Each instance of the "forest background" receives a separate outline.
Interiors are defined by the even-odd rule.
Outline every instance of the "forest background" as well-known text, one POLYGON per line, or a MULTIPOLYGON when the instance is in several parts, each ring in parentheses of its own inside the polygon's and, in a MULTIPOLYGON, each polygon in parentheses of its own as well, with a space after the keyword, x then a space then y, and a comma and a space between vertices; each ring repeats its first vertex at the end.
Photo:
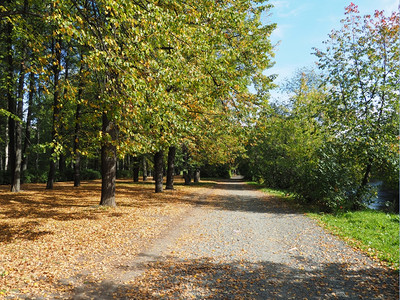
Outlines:
MULTIPOLYGON (((9 0, 0 6, 0 98, 0 179, 2 184, 10 184, 12 191, 19 192, 22 182, 46 182, 47 189, 52 189, 55 181, 74 181, 73 186, 79 186, 82 179, 102 179, 101 205, 115 205, 115 182, 117 177, 131 177, 137 182, 140 173, 145 181, 150 172, 154 176, 156 193, 163 191, 163 175, 167 176, 166 188, 173 189, 173 174, 183 174, 187 183, 202 176, 228 176, 234 169, 248 178, 294 194, 303 201, 314 204, 327 211, 352 210, 363 208, 376 192, 369 181, 380 180, 398 197, 399 183, 399 44, 399 14, 377 11, 372 15, 361 16, 355 4, 347 6, 341 29, 332 31, 323 49, 315 49, 319 70, 302 69, 280 87, 291 94, 285 105, 268 103, 276 75, 265 75, 265 70, 272 68, 275 49, 269 38, 277 25, 261 23, 261 16, 272 9, 267 1, 207 1, 119 1, 103 0, 15 1, 9 0)), ((399 202, 393 199, 393 209, 399 202)))

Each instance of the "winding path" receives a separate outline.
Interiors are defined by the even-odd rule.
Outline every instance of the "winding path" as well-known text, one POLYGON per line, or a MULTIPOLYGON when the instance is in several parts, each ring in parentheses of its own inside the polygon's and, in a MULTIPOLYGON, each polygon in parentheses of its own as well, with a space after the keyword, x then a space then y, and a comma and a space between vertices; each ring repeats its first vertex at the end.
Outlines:
MULTIPOLYGON (((241 182, 232 180, 218 183, 213 189, 203 189, 202 194, 196 195, 195 205, 179 220, 167 228, 163 237, 155 241, 131 261, 116 267, 113 279, 108 282, 103 282, 92 291, 86 287, 76 289, 75 299, 84 299, 92 297, 99 299, 202 299, 398 299, 398 276, 351 248, 335 237, 327 233, 312 220, 293 210, 280 201, 264 194, 241 182)), ((189 202, 194 199, 182 199, 189 202)))

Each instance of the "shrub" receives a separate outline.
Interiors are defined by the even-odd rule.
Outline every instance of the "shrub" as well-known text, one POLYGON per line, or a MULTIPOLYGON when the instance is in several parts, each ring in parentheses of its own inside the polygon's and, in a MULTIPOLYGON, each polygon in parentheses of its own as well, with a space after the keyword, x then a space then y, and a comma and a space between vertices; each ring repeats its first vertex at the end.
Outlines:
POLYGON ((231 177, 231 173, 230 166, 228 165, 205 165, 200 168, 201 176, 204 177, 208 177, 221 178, 228 179, 231 177))
POLYGON ((90 180, 101 179, 101 173, 99 171, 91 169, 84 169, 80 171, 81 180, 90 180))
POLYGON ((31 173, 29 170, 26 170, 23 174, 23 182, 26 183, 45 183, 47 182, 48 176, 47 171, 44 171, 40 173, 39 171, 35 171, 31 173))
POLYGON ((117 178, 131 178, 132 176, 132 172, 129 170, 117 170, 117 178))

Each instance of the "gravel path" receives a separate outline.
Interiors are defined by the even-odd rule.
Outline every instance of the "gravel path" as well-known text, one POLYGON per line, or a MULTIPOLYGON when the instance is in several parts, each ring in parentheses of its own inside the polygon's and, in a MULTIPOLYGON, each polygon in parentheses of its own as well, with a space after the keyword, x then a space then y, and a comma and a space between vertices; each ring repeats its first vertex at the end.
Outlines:
POLYGON ((312 220, 294 211, 279 200, 261 193, 242 183, 235 181, 221 182, 198 197, 195 206, 187 211, 186 215, 167 231, 163 238, 156 241, 131 262, 119 267, 112 282, 103 282, 100 289, 101 293, 94 295, 97 299, 109 299, 113 297, 120 299, 398 299, 398 276, 351 248, 335 237, 327 233, 312 220))

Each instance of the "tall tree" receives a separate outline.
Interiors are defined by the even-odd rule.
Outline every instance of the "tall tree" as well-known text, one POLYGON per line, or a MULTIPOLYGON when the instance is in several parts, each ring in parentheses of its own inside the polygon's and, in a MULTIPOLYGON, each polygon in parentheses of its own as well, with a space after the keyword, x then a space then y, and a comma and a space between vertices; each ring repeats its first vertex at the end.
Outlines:
POLYGON ((53 63, 52 69, 53 75, 53 102, 52 109, 53 107, 52 128, 52 142, 51 151, 50 164, 47 182, 46 189, 53 189, 56 173, 56 163, 57 157, 56 146, 58 137, 57 136, 57 128, 59 124, 61 108, 60 103, 60 85, 61 59, 61 53, 62 41, 60 37, 53 37, 52 42, 52 54, 54 58, 53 63))
POLYGON ((22 171, 26 171, 28 164, 28 156, 27 151, 28 147, 31 142, 31 127, 32 117, 33 101, 35 93, 35 73, 31 70, 29 77, 29 89, 27 114, 26 121, 25 130, 25 134, 22 154, 23 152, 22 167, 22 171))
POLYGON ((352 163, 360 165, 359 187, 357 195, 358 201, 361 201, 362 193, 365 189, 374 168, 384 165, 398 155, 392 151, 388 151, 396 141, 399 125, 399 114, 398 87, 400 83, 400 64, 399 13, 394 12, 387 16, 383 11, 375 11, 374 15, 361 16, 356 5, 352 4, 346 8, 346 18, 342 20, 343 26, 341 30, 333 30, 328 41, 326 50, 316 50, 316 54, 319 59, 319 67, 326 72, 324 79, 328 85, 331 96, 327 100, 326 106, 330 108, 329 114, 332 120, 331 128, 352 158, 352 163))
MULTIPOLYGON (((8 156, 9 164, 12 176, 11 182, 14 182, 14 178, 13 178, 16 167, 15 156, 16 158, 15 139, 15 130, 16 104, 13 85, 14 79, 14 73, 13 47, 13 41, 12 37, 13 31, 13 24, 8 20, 6 27, 6 66, 7 64, 6 71, 7 76, 6 79, 6 92, 8 104, 8 135, 9 139, 8 150, 8 156)), ((8 1, 9 4, 12 1, 8 1)), ((11 191, 13 188, 11 186, 11 191)))

